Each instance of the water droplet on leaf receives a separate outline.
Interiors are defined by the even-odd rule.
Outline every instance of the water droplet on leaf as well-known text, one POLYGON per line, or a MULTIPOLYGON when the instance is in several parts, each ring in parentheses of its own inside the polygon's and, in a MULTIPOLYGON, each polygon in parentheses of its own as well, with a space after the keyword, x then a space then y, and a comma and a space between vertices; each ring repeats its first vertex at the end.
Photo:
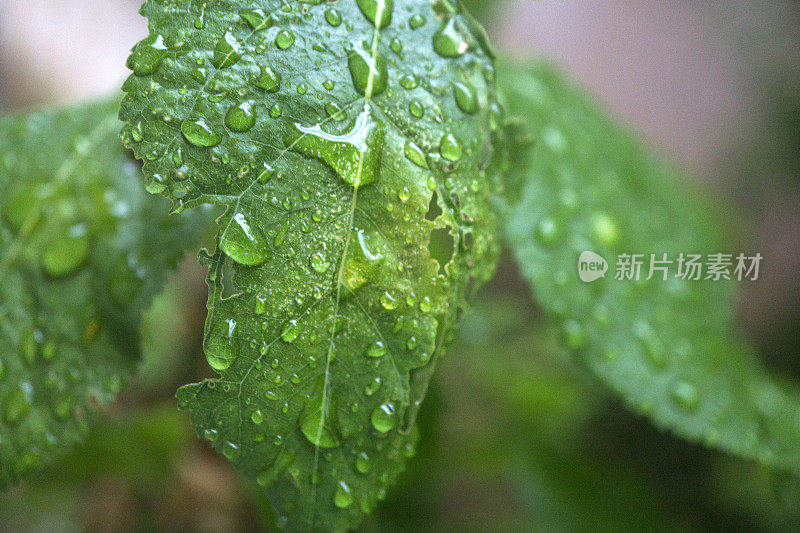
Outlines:
POLYGON ((272 253, 261 231, 251 225, 243 213, 236 213, 231 219, 221 234, 219 248, 233 260, 240 264, 248 266, 259 266, 271 258, 272 253))

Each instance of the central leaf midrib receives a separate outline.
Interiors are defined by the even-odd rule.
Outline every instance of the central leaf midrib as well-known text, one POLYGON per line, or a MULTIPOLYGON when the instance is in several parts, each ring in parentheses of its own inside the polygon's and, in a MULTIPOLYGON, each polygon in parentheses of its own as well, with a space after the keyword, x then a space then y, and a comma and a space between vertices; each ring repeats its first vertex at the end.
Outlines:
MULTIPOLYGON (((317 429, 316 442, 320 441, 326 420, 326 413, 329 406, 329 394, 330 368, 337 326, 341 296, 341 289, 354 219, 357 207, 358 191, 360 186, 366 152, 361 151, 354 185, 348 223, 345 227, 345 242, 339 261, 336 279, 336 293, 333 310, 333 322, 326 359, 319 424, 317 429)), ((385 8, 385 0, 378 0, 374 19, 375 29, 373 33, 370 56, 375 65, 380 37, 381 22, 385 8)), ((370 67, 364 98, 364 111, 367 112, 371 102, 373 93, 375 70, 370 67)), ((313 481, 317 476, 320 448, 315 442, 315 452, 312 470, 312 502, 316 502, 316 485, 313 481)), ((316 506, 312 506, 311 524, 314 524, 314 515, 316 506)))

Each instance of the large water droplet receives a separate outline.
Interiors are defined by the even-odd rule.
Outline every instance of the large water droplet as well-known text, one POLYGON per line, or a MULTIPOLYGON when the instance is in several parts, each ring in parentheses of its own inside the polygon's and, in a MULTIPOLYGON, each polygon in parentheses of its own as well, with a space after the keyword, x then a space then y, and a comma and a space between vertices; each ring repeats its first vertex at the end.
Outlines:
POLYGON ((423 168, 428 168, 425 154, 419 146, 409 140, 404 147, 404 154, 408 160, 412 162, 416 165, 423 168))
POLYGON ((226 320, 219 320, 214 323, 210 329, 205 344, 204 349, 207 361, 210 366, 216 370, 221 371, 228 369, 237 358, 239 351, 239 342, 236 334, 237 324, 235 320, 228 319, 226 320))
POLYGON ((458 106, 462 111, 469 114, 475 114, 478 110, 478 100, 474 88, 469 85, 461 83, 454 83, 454 89, 455 99, 458 106))
POLYGON ((222 140, 221 134, 216 133, 203 119, 197 120, 186 120, 181 123, 181 131, 185 138, 191 143, 197 146, 206 147, 210 147, 217 146, 222 140))
POLYGON ((220 249, 224 252, 233 260, 240 264, 248 266, 259 266, 271 258, 272 253, 265 239, 260 231, 251 225, 243 213, 236 213, 222 233, 220 240, 220 249))
POLYGON ((393 0, 356 0, 358 5, 365 17, 369 20, 378 28, 383 28, 388 26, 391 22, 393 7, 393 0))
POLYGON ((347 484, 343 481, 339 481, 336 489, 334 495, 334 502, 337 507, 342 508, 346 508, 352 505, 354 499, 351 490, 347 484))
POLYGON ((325 11, 325 18, 328 23, 329 24, 334 27, 338 27, 342 22, 342 18, 341 13, 337 10, 332 8, 325 11))
POLYGON ((50 276, 59 277, 72 273, 84 264, 87 258, 89 249, 89 238, 86 224, 79 224, 66 228, 60 228, 47 237, 41 256, 41 263, 43 268, 50 276))
POLYGON ((263 9, 244 9, 239 11, 239 15, 256 31, 269 28, 273 25, 274 21, 273 17, 265 13, 263 9))
POLYGON ((380 249, 379 241, 381 239, 379 235, 371 235, 362 229, 356 229, 352 237, 357 244, 349 248, 343 274, 344 285, 353 293, 371 281, 383 259, 380 249))
POLYGON ((433 35, 433 47, 436 53, 441 56, 450 58, 462 56, 467 50, 469 46, 468 42, 456 26, 454 17, 445 21, 438 31, 433 35))
POLYGON ((230 108, 227 113, 225 119, 225 124, 231 131, 242 133, 249 131, 255 124, 256 120, 256 114, 250 102, 243 102, 236 106, 230 108))
POLYGON ((282 77, 279 73, 275 72, 271 67, 264 67, 262 66, 258 75, 251 79, 252 84, 268 92, 276 92, 280 89, 282 77))
POLYGON ((396 421, 395 406, 391 403, 384 403, 373 410, 371 417, 371 421, 374 428, 381 433, 387 432, 393 429, 396 421))
MULTIPOLYGON (((314 401, 316 408, 308 412, 301 425, 301 430, 304 436, 313 444, 321 448, 333 448, 339 446, 340 442, 336 434, 330 426, 330 418, 326 415, 322 420, 321 411, 323 403, 321 393, 314 401)), ((326 410, 329 406, 325 405, 326 410)))
POLYGON ((355 187, 363 186, 377 181, 379 177, 384 129, 383 123, 373 118, 369 107, 365 106, 364 111, 359 115, 350 131, 342 135, 333 135, 322 130, 321 126, 305 127, 296 123, 284 139, 285 144, 290 148, 304 155, 317 158, 325 163, 345 182, 355 187))
POLYGON ((276 37, 276 43, 279 49, 284 50, 288 49, 294 44, 295 40, 295 36, 291 31, 287 30, 281 30, 276 37))
POLYGON ((241 46, 234 35, 230 32, 226 32, 217 42, 212 60, 212 64, 219 69, 232 66, 240 59, 241 55, 240 51, 241 46))
POLYGON ((376 341, 376 342, 368 346, 366 352, 366 356, 372 358, 379 358, 386 354, 387 350, 384 342, 380 341, 376 341))
POLYGON ((136 46, 128 60, 127 65, 137 76, 144 76, 153 72, 161 63, 167 55, 167 49, 162 35, 150 35, 136 46))
POLYGON ((459 140, 452 134, 445 134, 442 138, 440 145, 440 154, 446 159, 454 162, 460 160, 463 154, 463 148, 459 140))
POLYGON ((375 57, 361 46, 357 45, 348 55, 348 66, 355 89, 363 95, 375 96, 381 94, 386 89, 388 81, 388 73, 386 59, 381 55, 376 53, 375 57))

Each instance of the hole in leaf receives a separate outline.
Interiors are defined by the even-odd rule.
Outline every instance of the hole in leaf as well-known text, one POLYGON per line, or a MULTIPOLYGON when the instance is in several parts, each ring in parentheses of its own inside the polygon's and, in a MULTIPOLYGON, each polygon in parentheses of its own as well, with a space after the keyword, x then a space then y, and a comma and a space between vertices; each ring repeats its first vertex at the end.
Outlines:
POLYGON ((434 191, 431 198, 425 218, 426 220, 433 221, 440 216, 443 212, 438 202, 438 194, 434 191))
POLYGON ((429 242, 429 250, 433 259, 437 261, 441 268, 448 264, 452 260, 455 249, 455 242, 451 232, 451 226, 446 226, 448 227, 435 229, 431 232, 431 236, 429 242))
POLYGON ((236 295, 237 293, 233 281, 235 271, 233 267, 233 261, 225 260, 222 269, 222 278, 221 282, 222 288, 222 298, 226 299, 236 295))

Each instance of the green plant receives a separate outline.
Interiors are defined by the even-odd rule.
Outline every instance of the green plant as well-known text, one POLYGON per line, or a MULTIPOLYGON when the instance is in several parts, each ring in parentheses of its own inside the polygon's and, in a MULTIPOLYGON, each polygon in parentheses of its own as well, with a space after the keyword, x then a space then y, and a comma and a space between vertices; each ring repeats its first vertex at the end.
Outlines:
POLYGON ((296 530, 341 530, 356 527, 385 495, 416 449, 416 419, 435 367, 469 301, 491 277, 504 239, 567 348, 630 406, 676 434, 794 473, 800 470, 800 401, 797 390, 767 375, 735 335, 729 306, 732 284, 713 281, 582 284, 574 273, 579 252, 590 249, 608 256, 624 252, 717 250, 723 241, 710 208, 645 155, 639 144, 597 112, 584 95, 549 67, 502 63, 497 71, 482 28, 450 0, 256 1, 186 2, 150 0, 142 7, 151 34, 133 48, 118 124, 117 101, 67 110, 6 117, 0 121, 0 179, 10 192, 0 202, 3 285, 0 375, 0 483, 5 485, 56 460, 86 433, 96 404, 109 402, 136 365, 138 319, 183 251, 195 247, 210 222, 208 205, 225 207, 216 221, 216 250, 200 252, 209 288, 204 351, 217 376, 178 390, 178 406, 189 411, 197 432, 256 483, 258 496, 269 500, 277 524, 296 530), (170 199, 172 217, 161 200, 146 197, 133 176, 138 171, 115 137, 121 127, 123 141, 142 162, 146 191, 170 199), (509 118, 500 109, 496 81, 509 118))

